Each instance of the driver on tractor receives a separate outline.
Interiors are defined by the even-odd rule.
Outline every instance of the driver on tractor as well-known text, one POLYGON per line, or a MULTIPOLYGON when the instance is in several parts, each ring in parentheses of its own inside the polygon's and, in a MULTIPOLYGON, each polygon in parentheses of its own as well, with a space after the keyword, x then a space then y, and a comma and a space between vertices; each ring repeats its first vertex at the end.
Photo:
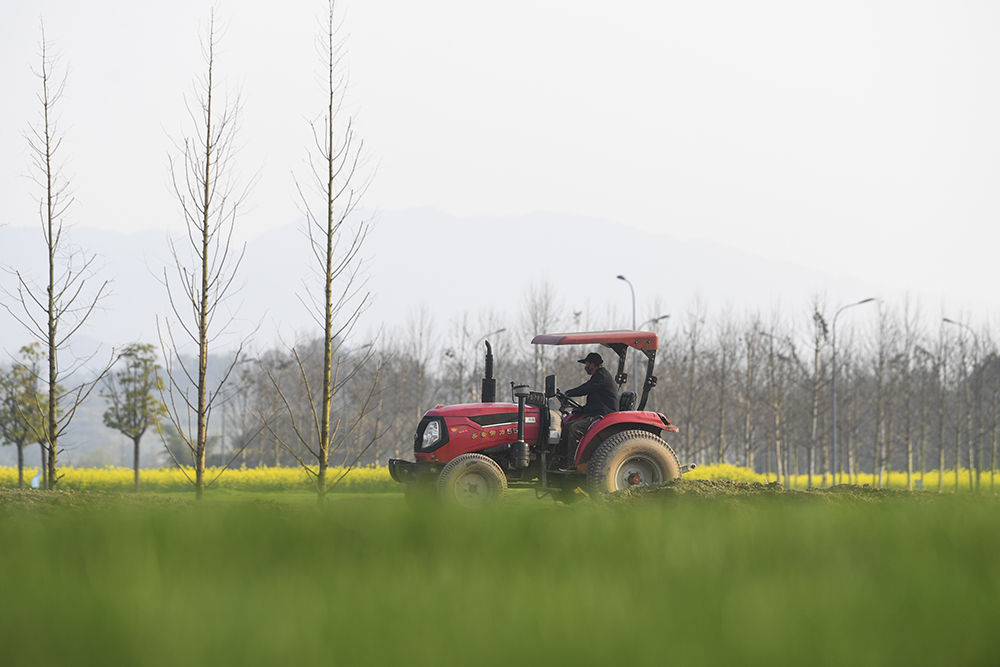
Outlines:
POLYGON ((618 402, 617 387, 610 373, 603 365, 603 358, 597 352, 592 352, 577 362, 584 364, 585 371, 590 377, 586 382, 564 393, 569 397, 586 396, 586 404, 579 410, 575 411, 566 424, 567 432, 566 441, 567 445, 566 458, 568 467, 573 466, 576 447, 593 422, 600 418, 617 410, 618 402))

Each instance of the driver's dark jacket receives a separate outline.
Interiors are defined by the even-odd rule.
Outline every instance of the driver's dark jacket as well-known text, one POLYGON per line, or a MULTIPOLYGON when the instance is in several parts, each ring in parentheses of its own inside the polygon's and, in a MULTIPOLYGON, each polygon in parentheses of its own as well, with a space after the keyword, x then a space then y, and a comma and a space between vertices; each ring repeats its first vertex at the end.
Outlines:
POLYGON ((606 368, 600 365, 585 383, 565 392, 567 396, 572 397, 587 396, 586 405, 582 408, 581 413, 586 416, 594 416, 605 415, 617 411, 618 407, 618 396, 617 387, 612 377, 606 368))

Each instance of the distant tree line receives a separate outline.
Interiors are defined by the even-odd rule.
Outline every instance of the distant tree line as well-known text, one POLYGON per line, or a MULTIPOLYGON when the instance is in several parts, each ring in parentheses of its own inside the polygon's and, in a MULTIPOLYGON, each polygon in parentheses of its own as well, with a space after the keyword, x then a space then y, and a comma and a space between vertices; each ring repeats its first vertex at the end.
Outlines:
MULTIPOLYGON (((889 471, 905 472, 910 487, 919 486, 925 470, 955 470, 943 488, 958 483, 960 473, 973 488, 994 487, 1000 426, 1000 359, 992 334, 957 321, 939 319, 936 326, 921 323, 915 309, 872 302, 861 326, 841 317, 837 324, 837 461, 833 461, 833 312, 818 303, 796 319, 755 314, 709 316, 703 306, 646 327, 661 334, 655 369, 659 381, 646 408, 665 413, 681 430, 669 440, 682 461, 703 464, 724 462, 745 466, 788 483, 792 476, 806 476, 809 484, 830 485, 834 469, 843 472, 836 482, 855 482, 859 473, 875 474, 876 484, 884 484, 889 471)), ((579 322, 528 296, 524 311, 509 328, 500 326, 495 315, 472 324, 472 316, 448 324, 440 336, 425 313, 412 316, 404 334, 379 341, 372 361, 352 369, 360 382, 338 395, 334 408, 342 437, 333 460, 340 465, 383 465, 387 458, 410 455, 417 421, 433 405, 478 401, 484 354, 483 334, 491 332, 502 399, 513 382, 528 382, 540 389, 544 375, 554 373, 563 390, 584 382, 580 348, 540 347, 527 344, 535 333, 580 329, 579 322), (381 363, 377 379, 373 370, 375 360, 381 363)), ((308 402, 300 400, 283 413, 270 376, 279 380, 287 397, 295 396, 301 373, 289 355, 275 351, 242 365, 238 387, 227 405, 227 432, 233 435, 223 447, 240 450, 241 465, 294 465, 296 453, 280 446, 275 435, 311 418, 308 402), (259 427, 267 414, 279 414, 272 433, 259 427)), ((367 349, 343 348, 343 364, 368 353, 367 349)), ((618 357, 603 348, 605 363, 613 369, 618 357)), ((606 323, 592 328, 617 328, 606 323)))
MULTIPOLYGON (((644 327, 661 335, 654 371, 660 380, 646 408, 665 413, 681 430, 669 440, 683 462, 738 464, 784 481, 803 476, 813 485, 831 485, 835 469, 843 472, 836 482, 856 482, 858 473, 872 474, 881 485, 890 471, 905 473, 911 487, 920 487, 925 470, 950 470, 950 477, 936 476, 937 489, 948 490, 961 484, 994 490, 1000 429, 1000 358, 992 332, 956 320, 917 318, 916 309, 872 302, 863 317, 841 317, 837 324, 837 462, 833 461, 833 337, 831 309, 816 303, 796 317, 725 313, 710 315, 702 304, 677 317, 663 318, 644 327)), ((383 465, 389 457, 409 457, 418 420, 433 405, 479 401, 486 339, 493 347, 502 401, 509 396, 512 381, 541 388, 544 376, 553 373, 564 390, 586 378, 577 360, 589 349, 529 346, 530 337, 539 332, 617 328, 610 322, 582 322, 579 311, 563 314, 547 286, 527 296, 520 317, 466 316, 446 324, 435 323, 425 310, 414 313, 402 330, 357 346, 337 338, 332 346, 329 464, 344 467, 383 465)), ((323 385, 325 340, 321 337, 257 354, 213 361, 220 369, 234 368, 216 405, 216 426, 207 438, 207 465, 248 467, 307 464, 319 449, 319 417, 313 389, 323 385)), ((192 465, 190 452, 169 423, 161 425, 163 383, 152 346, 128 345, 102 384, 106 425, 127 434, 135 444, 150 429, 156 429, 174 456, 163 455, 162 462, 192 465)), ((39 345, 24 347, 20 361, 0 370, 0 440, 19 449, 44 441, 47 393, 40 389, 37 370, 46 364, 39 345)), ((599 349, 612 370, 618 359, 609 349, 599 349)))

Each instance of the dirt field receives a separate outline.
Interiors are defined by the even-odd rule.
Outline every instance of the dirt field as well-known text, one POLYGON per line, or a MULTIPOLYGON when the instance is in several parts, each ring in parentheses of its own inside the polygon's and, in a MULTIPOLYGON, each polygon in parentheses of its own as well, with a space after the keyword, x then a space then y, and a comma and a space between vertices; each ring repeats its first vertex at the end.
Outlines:
POLYGON ((693 480, 681 478, 667 485, 641 488, 620 493, 611 498, 612 502, 626 503, 642 500, 682 498, 719 499, 731 500, 769 498, 858 502, 875 502, 891 498, 929 498, 934 496, 926 492, 880 489, 869 486, 839 485, 828 488, 817 488, 805 490, 787 490, 778 482, 764 483, 727 480, 693 480))

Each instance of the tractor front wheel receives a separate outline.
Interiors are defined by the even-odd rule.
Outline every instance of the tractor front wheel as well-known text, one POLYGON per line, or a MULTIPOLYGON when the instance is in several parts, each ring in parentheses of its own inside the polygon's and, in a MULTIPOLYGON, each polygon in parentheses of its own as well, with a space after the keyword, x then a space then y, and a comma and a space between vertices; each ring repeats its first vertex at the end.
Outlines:
POLYGON ((507 489, 506 477, 499 465, 487 456, 473 453, 468 453, 455 458, 444 467, 438 479, 438 491, 442 498, 463 507, 475 508, 492 504, 503 498, 507 489))
POLYGON ((591 458, 588 467, 588 485, 594 492, 607 493, 642 486, 666 483, 681 476, 680 467, 675 454, 668 444, 655 434, 639 430, 628 430, 614 435, 598 447, 591 458))

